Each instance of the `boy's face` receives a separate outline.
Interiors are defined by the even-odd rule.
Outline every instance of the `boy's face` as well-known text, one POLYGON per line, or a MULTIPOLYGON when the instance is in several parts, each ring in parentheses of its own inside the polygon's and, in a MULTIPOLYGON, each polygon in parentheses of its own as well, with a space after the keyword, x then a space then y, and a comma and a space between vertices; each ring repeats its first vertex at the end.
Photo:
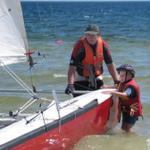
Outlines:
POLYGON ((120 81, 122 82, 122 83, 131 79, 132 79, 132 75, 128 72, 127 74, 126 71, 122 70, 119 72, 120 81))
POLYGON ((123 70, 119 72, 120 81, 123 83, 124 81, 125 83, 126 77, 126 71, 123 71, 123 70))

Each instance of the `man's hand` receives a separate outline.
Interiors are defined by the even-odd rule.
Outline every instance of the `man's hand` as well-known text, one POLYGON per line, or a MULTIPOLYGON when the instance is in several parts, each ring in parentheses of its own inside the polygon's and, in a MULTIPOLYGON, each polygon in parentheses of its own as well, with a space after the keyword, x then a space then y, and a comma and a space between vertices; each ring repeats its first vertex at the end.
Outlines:
POLYGON ((68 84, 67 88, 65 90, 65 94, 69 94, 74 92, 75 89, 73 84, 68 84))

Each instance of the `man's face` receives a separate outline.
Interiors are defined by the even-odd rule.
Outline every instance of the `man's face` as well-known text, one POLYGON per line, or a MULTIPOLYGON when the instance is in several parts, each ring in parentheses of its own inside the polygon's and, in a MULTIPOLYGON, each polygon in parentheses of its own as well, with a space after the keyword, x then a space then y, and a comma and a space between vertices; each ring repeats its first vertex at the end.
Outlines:
POLYGON ((99 35, 87 34, 85 35, 87 40, 89 44, 93 45, 96 44, 98 36, 99 35))

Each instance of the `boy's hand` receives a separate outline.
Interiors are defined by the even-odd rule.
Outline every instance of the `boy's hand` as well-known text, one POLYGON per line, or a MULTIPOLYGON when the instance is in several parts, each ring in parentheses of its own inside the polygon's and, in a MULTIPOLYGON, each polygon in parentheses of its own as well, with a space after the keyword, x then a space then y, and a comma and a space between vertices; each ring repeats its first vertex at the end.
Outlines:
POLYGON ((130 112, 130 116, 134 116, 135 111, 133 111, 135 110, 131 108, 130 112))
POLYGON ((102 94, 112 94, 112 91, 102 91, 102 94))
POLYGON ((131 110, 130 111, 130 116, 133 116, 134 114, 138 109, 138 103, 133 103, 135 104, 130 105, 131 110))
POLYGON ((111 90, 108 89, 105 91, 106 90, 102 91, 102 94, 113 94, 118 90, 116 89, 109 89, 111 90))
POLYGON ((101 88, 101 89, 112 88, 116 88, 113 86, 104 84, 101 88))
POLYGON ((131 104, 130 107, 132 109, 136 112, 138 109, 138 103, 133 103, 135 104, 131 104))

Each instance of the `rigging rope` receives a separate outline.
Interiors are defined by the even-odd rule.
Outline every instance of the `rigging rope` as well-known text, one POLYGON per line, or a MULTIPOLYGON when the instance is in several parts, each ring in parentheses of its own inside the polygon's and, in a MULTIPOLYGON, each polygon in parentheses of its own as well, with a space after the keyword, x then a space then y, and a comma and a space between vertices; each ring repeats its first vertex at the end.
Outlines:
MULTIPOLYGON (((33 61, 32 54, 35 53, 29 50, 29 52, 25 54, 28 56, 28 60, 30 68, 29 67, 30 73, 30 79, 32 87, 33 92, 36 93, 37 91, 35 86, 33 82, 33 70, 32 69, 36 63, 33 61)), ((38 2, 36 2, 36 4, 38 12, 39 19, 41 22, 41 16, 38 2)), ((38 51, 38 56, 40 56, 40 54, 38 51)))
POLYGON ((16 74, 6 65, 1 61, 0 64, 1 62, 2 66, 9 75, 14 79, 15 79, 15 81, 21 85, 32 97, 37 97, 35 93, 27 86, 25 82, 24 82, 19 78, 20 77, 16 75, 18 74, 16 74))
POLYGON ((32 69, 36 63, 34 62, 32 56, 31 56, 34 52, 30 50, 26 53, 25 54, 28 58, 29 65, 30 75, 30 79, 32 87, 33 92, 36 93, 36 89, 33 83, 33 80, 32 69))

